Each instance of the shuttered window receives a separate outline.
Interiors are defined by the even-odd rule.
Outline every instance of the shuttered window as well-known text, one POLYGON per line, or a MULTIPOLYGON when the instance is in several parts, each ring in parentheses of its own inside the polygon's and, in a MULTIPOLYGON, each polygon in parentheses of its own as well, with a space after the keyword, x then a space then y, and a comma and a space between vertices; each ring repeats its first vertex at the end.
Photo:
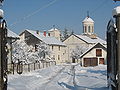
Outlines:
POLYGON ((102 49, 96 49, 96 55, 97 57, 101 57, 102 55, 102 49))

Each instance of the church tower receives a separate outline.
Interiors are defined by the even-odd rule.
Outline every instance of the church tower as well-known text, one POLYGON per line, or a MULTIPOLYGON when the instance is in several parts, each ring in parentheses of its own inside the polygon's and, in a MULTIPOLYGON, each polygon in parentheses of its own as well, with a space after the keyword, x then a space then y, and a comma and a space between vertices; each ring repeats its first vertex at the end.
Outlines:
POLYGON ((82 21, 83 27, 83 34, 87 35, 91 35, 94 34, 94 21, 90 18, 89 13, 88 13, 87 17, 82 21))

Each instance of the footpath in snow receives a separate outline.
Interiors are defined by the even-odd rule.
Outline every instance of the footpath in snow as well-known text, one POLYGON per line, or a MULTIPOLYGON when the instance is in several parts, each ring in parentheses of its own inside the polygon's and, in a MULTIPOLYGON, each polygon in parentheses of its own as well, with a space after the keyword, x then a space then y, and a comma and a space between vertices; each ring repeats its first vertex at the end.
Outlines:
POLYGON ((94 67, 82 67, 78 65, 77 66, 68 64, 70 65, 61 65, 51 66, 51 67, 38 70, 28 73, 27 73, 20 75, 17 74, 13 75, 9 75, 8 78, 8 90, 108 90, 107 85, 107 75, 106 70, 107 66, 105 65, 101 65, 94 67))

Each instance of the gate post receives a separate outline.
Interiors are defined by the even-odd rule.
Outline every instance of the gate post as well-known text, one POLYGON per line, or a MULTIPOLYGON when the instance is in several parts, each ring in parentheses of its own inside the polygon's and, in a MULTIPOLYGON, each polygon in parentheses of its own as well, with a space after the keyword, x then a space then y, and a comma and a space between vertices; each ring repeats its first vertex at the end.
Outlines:
POLYGON ((117 64, 118 72, 118 81, 117 79, 118 86, 117 90, 120 90, 120 6, 119 6, 115 8, 114 8, 113 12, 113 16, 116 20, 117 34, 117 38, 118 42, 117 40, 118 46, 117 44, 118 48, 117 46, 118 52, 117 51, 118 61, 117 59, 118 66, 117 64))

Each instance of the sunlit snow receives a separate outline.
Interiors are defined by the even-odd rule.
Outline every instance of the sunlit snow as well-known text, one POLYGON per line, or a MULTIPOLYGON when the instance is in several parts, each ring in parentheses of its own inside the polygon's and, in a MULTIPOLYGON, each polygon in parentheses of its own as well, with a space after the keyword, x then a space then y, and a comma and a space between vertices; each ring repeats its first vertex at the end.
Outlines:
POLYGON ((14 75, 8 75, 8 90, 108 90, 107 85, 107 79, 106 74, 107 74, 106 70, 107 66, 105 65, 101 65, 94 67, 81 67, 80 65, 70 64, 63 64, 65 65, 60 65, 52 66, 48 68, 45 68, 28 73, 25 73, 21 75, 16 74, 14 75))

